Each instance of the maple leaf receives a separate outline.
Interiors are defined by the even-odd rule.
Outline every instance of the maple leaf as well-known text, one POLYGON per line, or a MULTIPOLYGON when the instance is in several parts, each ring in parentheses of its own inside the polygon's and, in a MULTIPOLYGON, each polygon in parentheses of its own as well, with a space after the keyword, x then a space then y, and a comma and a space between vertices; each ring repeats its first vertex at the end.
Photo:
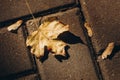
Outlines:
POLYGON ((33 53, 36 57, 40 58, 40 57, 44 56, 45 48, 46 46, 47 48, 47 50, 51 51, 51 52, 55 54, 53 55, 60 55, 65 56, 65 51, 64 49, 66 45, 66 43, 60 40, 56 40, 56 39, 58 36, 59 35, 64 32, 69 30, 69 25, 65 25, 59 21, 57 20, 55 20, 50 22, 48 21, 47 21, 41 24, 39 28, 37 29, 39 30, 34 31, 32 34, 27 37, 26 44, 27 46, 31 46, 31 53, 33 53))

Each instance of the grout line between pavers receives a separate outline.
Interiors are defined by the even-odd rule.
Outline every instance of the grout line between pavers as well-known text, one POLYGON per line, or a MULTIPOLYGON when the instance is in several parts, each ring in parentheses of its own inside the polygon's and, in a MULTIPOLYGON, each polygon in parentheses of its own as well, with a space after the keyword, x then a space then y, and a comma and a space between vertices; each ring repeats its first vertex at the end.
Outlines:
MULTIPOLYGON (((51 14, 56 13, 60 11, 63 12, 61 11, 65 11, 79 6, 79 9, 80 7, 81 9, 79 0, 75 2, 77 2, 78 3, 74 3, 62 6, 54 8, 44 11, 36 13, 34 13, 35 18, 36 17, 39 17, 51 14)), ((88 36, 86 31, 84 27, 82 26, 83 31, 86 38, 87 42, 90 52, 93 64, 94 64, 95 70, 99 80, 103 80, 102 75, 100 70, 99 65, 96 61, 95 51, 94 51, 91 41, 88 36)), ((31 19, 31 15, 26 15, 28 16, 23 16, 19 18, 13 19, 7 21, 1 22, 0 23, 1 24, 0 27, 6 26, 6 22, 8 26, 9 24, 9 23, 13 22, 19 19, 24 19, 24 21, 28 21, 27 20, 31 19)), ((36 62, 34 57, 33 56, 35 63, 33 63, 37 69, 36 65, 37 66, 36 62)), ((37 71, 38 76, 40 76, 38 73, 38 68, 37 71)), ((83 14, 82 17, 84 18, 83 14)), ((25 33, 26 35, 28 34, 26 33, 25 33)), ((24 37, 26 37, 25 35, 24 37)))
POLYGON ((93 64, 96 72, 96 74, 99 80, 103 80, 103 77, 98 63, 96 60, 97 56, 96 57, 95 51, 91 42, 91 40, 88 35, 86 30, 83 25, 85 24, 83 22, 81 25, 86 39, 88 48, 89 48, 90 53, 93 64))
MULTIPOLYGON (((78 6, 78 5, 77 1, 76 3, 73 3, 61 6, 53 8, 39 12, 33 13, 33 14, 35 18, 45 16, 51 14, 56 13, 61 11, 62 12, 67 10, 70 9, 74 8, 78 6)), ((25 22, 28 20, 32 19, 32 18, 31 14, 30 14, 16 18, 5 21, 0 22, 0 28, 5 27, 3 26, 7 26, 14 22, 15 22, 20 19, 21 19, 25 22)))
MULTIPOLYGON (((80 9, 80 12, 82 17, 81 19, 84 20, 80 23, 83 30, 83 33, 84 33, 87 43, 87 46, 88 46, 93 64, 94 66, 95 71, 98 78, 98 80, 104 80, 101 72, 100 67, 97 61, 96 61, 97 56, 96 56, 94 48, 93 48, 92 42, 89 36, 88 35, 86 30, 84 26, 85 18, 83 12, 81 11, 81 5, 80 5, 80 2, 79 2, 79 9, 80 9)), ((79 1, 79 0, 78 0, 79 1)))
POLYGON ((0 77, 0 80, 12 80, 22 77, 32 74, 34 74, 33 70, 30 69, 30 70, 23 71, 15 74, 12 74, 5 76, 0 77))
MULTIPOLYGON (((35 57, 31 55, 33 54, 31 54, 29 49, 27 48, 26 49, 31 62, 33 63, 31 64, 35 73, 36 69, 37 71, 36 63, 34 58, 35 57)), ((22 26, 22 31, 24 39, 25 42, 26 40, 27 36, 28 36, 26 27, 24 26, 22 26)), ((25 44, 27 43, 23 43, 25 44)))
MULTIPOLYGON (((31 69, 26 70, 16 73, 11 74, 4 76, 0 77, 0 80, 11 80, 22 77, 32 74, 35 74, 37 70, 36 64, 34 58, 33 56, 32 58, 32 56, 27 48, 26 48, 28 56, 30 60, 32 67, 31 69)), ((24 26, 22 24, 22 28, 21 26, 24 39, 24 43, 27 35, 25 30, 26 30, 24 26)))
MULTIPOLYGON (((33 65, 34 74, 36 74, 35 80, 41 80, 41 77, 39 73, 38 66, 37 65, 35 56, 31 54, 29 49, 27 47, 27 51, 31 61, 33 65)), ((26 27, 24 27, 26 26, 22 27, 24 39, 26 40, 26 39, 28 35, 28 31, 26 27)))

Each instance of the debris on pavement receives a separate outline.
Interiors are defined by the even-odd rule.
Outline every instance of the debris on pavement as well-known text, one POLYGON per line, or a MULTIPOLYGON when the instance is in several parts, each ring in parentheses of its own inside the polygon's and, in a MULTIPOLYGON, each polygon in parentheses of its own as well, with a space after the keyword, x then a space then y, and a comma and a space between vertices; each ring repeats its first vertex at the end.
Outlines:
POLYGON ((10 31, 14 31, 18 29, 21 25, 23 22, 22 20, 19 20, 13 24, 9 26, 8 26, 7 30, 10 31))
POLYGON ((87 30, 88 36, 91 37, 92 37, 93 33, 90 25, 87 21, 86 23, 85 21, 84 26, 87 30))
POLYGON ((109 55, 111 55, 112 52, 115 45, 114 41, 113 43, 112 41, 111 43, 109 43, 107 47, 102 54, 101 58, 102 56, 102 59, 106 59, 109 55))
POLYGON ((69 25, 65 25, 59 21, 57 20, 53 20, 55 21, 47 21, 42 23, 38 29, 38 30, 35 31, 28 36, 26 41, 26 45, 31 47, 31 53, 32 53, 38 58, 42 58, 40 57, 44 56, 45 48, 46 47, 48 51, 53 53, 55 55, 60 55, 65 56, 65 46, 68 45, 64 42, 60 40, 57 40, 58 35, 64 32, 69 30, 69 25))

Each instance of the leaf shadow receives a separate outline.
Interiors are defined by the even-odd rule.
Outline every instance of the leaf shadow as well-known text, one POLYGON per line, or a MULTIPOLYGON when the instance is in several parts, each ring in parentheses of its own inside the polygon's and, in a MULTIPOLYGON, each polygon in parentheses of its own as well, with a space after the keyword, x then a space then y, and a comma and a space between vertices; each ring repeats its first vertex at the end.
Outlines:
MULTIPOLYGON (((67 46, 66 45, 65 50, 66 55, 64 56, 59 55, 55 55, 55 57, 58 61, 62 62, 62 60, 65 60, 69 58, 70 57, 68 53, 68 49, 71 47, 67 46)), ((49 51, 48 52, 47 47, 45 47, 45 49, 44 56, 40 58, 39 57, 39 61, 43 62, 42 63, 48 59, 49 51)))
MULTIPOLYGON (((115 47, 114 47, 112 52, 110 56, 109 54, 107 58, 110 60, 112 60, 112 59, 120 50, 120 45, 115 45, 115 47)), ((101 54, 103 53, 105 49, 101 49, 98 53, 97 56, 103 55, 101 54)))
POLYGON ((105 49, 101 49, 97 54, 97 56, 103 55, 101 54, 103 53, 105 49))
POLYGON ((120 45, 116 45, 118 46, 115 46, 113 50, 111 55, 107 57, 111 60, 112 60, 112 59, 120 50, 120 45))
POLYGON ((40 57, 39 59, 42 63, 46 60, 48 59, 49 51, 48 52, 46 45, 44 49, 45 53, 44 51, 44 56, 40 57))
POLYGON ((61 61, 65 60, 69 59, 70 55, 69 56, 68 49, 71 47, 67 46, 65 48, 65 54, 66 52, 65 56, 57 55, 55 55, 55 57, 58 61, 63 62, 61 61))
POLYGON ((68 31, 66 31, 62 33, 58 36, 58 40, 59 39, 69 44, 74 44, 79 43, 84 44, 84 43, 81 38, 68 31))
MULTIPOLYGON (((68 31, 61 33, 57 38, 57 40, 61 40, 65 42, 66 43, 70 44, 74 44, 79 43, 84 44, 84 43, 81 39, 80 37, 76 36, 72 33, 68 31)), ((68 52, 68 49, 71 47, 67 45, 65 48, 65 51, 66 55, 64 56, 59 55, 55 55, 55 57, 58 61, 63 62, 61 61, 66 60, 70 58, 70 56, 68 52)), ((44 56, 39 59, 42 63, 46 60, 48 59, 49 51, 48 52, 47 47, 45 47, 45 51, 44 56)))
MULTIPOLYGON (((85 44, 80 37, 79 37, 68 31, 66 31, 62 33, 56 38, 59 40, 61 40, 65 42, 65 43, 72 44, 77 44, 78 43, 85 44)), ((55 55, 55 57, 58 61, 63 62, 61 61, 66 60, 70 58, 70 56, 68 52, 68 50, 70 47, 71 46, 66 46, 65 49, 66 53, 65 51, 66 55, 65 56, 57 55, 55 55)))

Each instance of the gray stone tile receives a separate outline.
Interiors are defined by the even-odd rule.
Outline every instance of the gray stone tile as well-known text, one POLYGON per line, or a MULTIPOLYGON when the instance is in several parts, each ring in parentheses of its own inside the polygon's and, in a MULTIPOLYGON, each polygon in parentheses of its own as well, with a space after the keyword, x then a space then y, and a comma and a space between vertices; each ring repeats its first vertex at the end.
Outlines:
MULTIPOLYGON (((41 77, 42 80, 97 80, 97 78, 92 61, 90 55, 88 48, 85 44, 79 43, 75 43, 73 44, 69 44, 70 48, 68 49, 68 53, 70 57, 69 57, 64 60, 61 61, 63 62, 58 61, 52 54, 49 54, 47 59, 42 63, 38 60, 40 59, 36 59, 38 66, 41 77)), ((68 10, 64 12, 60 12, 55 14, 53 14, 46 16, 42 17, 42 19, 44 19, 50 17, 55 17, 55 16, 62 22, 66 24, 69 24, 70 26, 70 32, 79 37, 80 37, 83 42, 86 43, 85 39, 81 26, 79 19, 79 12, 80 12, 78 8, 73 8, 75 9, 68 10)), ((27 29, 29 30, 28 32, 30 33, 34 31, 29 29, 27 29)), ((29 28, 29 25, 26 27, 29 28)), ((66 37, 68 37, 67 35, 66 37)))
MULTIPOLYGON (((93 46, 97 54, 100 50, 107 48, 106 47, 108 44, 109 43, 113 41, 115 42, 119 41, 120 37, 119 33, 120 31, 120 1, 118 0, 111 1, 109 0, 102 0, 98 1, 94 0, 80 0, 82 8, 82 10, 84 14, 86 21, 90 23, 94 34, 93 33, 93 37, 91 39, 93 43, 93 46)), ((111 57, 111 60, 107 60, 100 62, 99 61, 101 69, 103 74, 104 79, 107 80, 119 80, 120 78, 120 68, 119 70, 120 64, 120 51, 119 53, 120 48, 118 47, 117 47, 113 50, 115 50, 112 54, 115 56, 111 57)))
POLYGON ((1 28, 0 29, 0 77, 4 77, 9 76, 9 78, 11 74, 11 76, 16 75, 18 74, 23 75, 19 73, 21 73, 28 74, 32 72, 34 72, 35 65, 33 63, 32 59, 30 59, 30 55, 28 53, 27 49, 25 45, 25 42, 23 34, 22 28, 18 29, 18 32, 17 33, 13 33, 6 30, 8 29, 5 27, 1 28))
MULTIPOLYGON (((24 16, 31 14, 30 13, 26 5, 25 0, 18 0, 20 1, 16 0, 2 0, 4 1, 0 1, 0 8, 1 6, 0 11, 1 11, 0 16, 0 22, 3 21, 9 20, 11 19, 18 18, 24 16)), ((62 6, 75 3, 75 0, 26 0, 28 3, 30 7, 32 12, 35 13, 47 10, 53 8, 62 6)))

